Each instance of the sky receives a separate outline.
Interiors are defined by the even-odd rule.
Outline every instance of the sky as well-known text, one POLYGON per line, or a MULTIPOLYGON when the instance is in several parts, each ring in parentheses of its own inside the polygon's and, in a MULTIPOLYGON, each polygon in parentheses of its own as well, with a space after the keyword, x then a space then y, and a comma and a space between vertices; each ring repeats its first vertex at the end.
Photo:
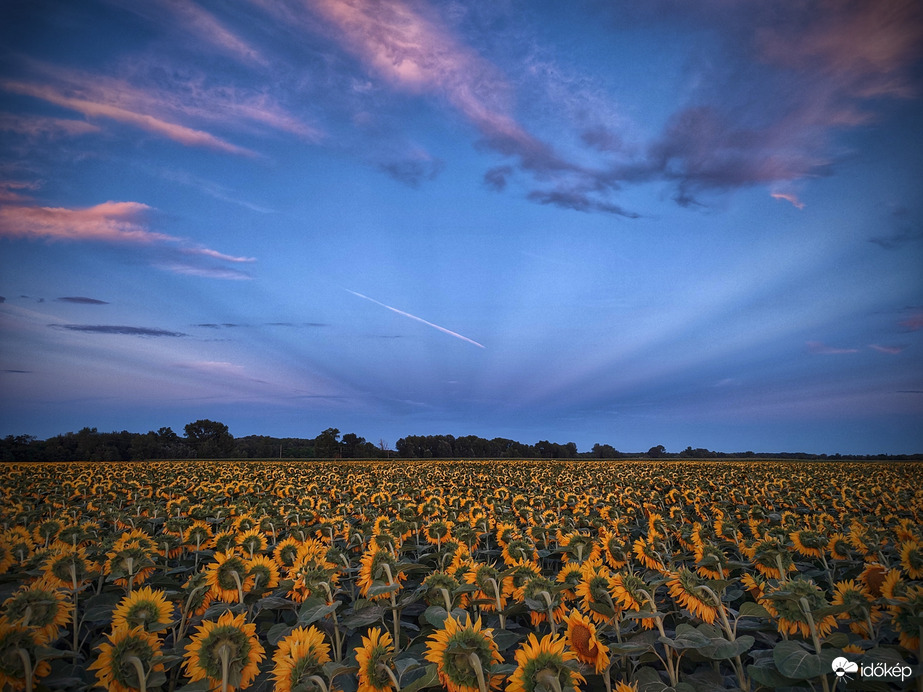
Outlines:
POLYGON ((144 432, 206 418, 228 424, 231 434, 313 437, 330 427, 392 445, 402 436, 446 434, 577 443, 581 452, 600 442, 624 451, 704 449, 869 454, 923 452, 923 9, 918 0, 489 1, 373 0, 4 0, 0 16, 0 435, 50 436, 83 428, 144 432))

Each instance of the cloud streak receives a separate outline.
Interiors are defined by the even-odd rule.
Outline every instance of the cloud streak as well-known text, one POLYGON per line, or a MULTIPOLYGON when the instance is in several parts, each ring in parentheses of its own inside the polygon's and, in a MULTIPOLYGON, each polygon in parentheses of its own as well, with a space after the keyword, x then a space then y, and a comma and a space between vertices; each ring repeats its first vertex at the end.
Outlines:
POLYGON ((50 324, 47 326, 57 329, 87 333, 91 333, 113 335, 124 335, 148 337, 188 337, 185 333, 155 328, 120 325, 93 325, 71 324, 50 324))
POLYGON ((235 264, 255 262, 255 258, 229 255, 206 247, 191 244, 184 239, 150 230, 143 221, 143 217, 153 209, 146 204, 135 202, 116 202, 110 201, 92 207, 75 209, 16 204, 0 207, 0 237, 35 239, 44 239, 50 241, 99 242, 120 246, 148 247, 155 254, 166 253, 171 259, 152 262, 177 273, 237 279, 250 277, 244 272, 226 267, 215 267, 208 263, 214 261, 235 264))
POLYGON ((395 313, 416 321, 451 336, 483 349, 486 348, 484 345, 460 334, 440 326, 414 315, 385 304, 367 296, 349 289, 343 289, 351 294, 380 306, 395 313))

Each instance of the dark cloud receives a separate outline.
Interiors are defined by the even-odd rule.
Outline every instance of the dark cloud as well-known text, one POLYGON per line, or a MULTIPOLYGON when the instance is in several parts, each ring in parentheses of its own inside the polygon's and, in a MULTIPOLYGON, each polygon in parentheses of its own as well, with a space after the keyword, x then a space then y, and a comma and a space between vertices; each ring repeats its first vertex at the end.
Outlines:
POLYGON ((616 152, 621 150, 623 145, 622 139, 618 135, 603 127, 598 126, 586 130, 580 134, 581 139, 586 145, 603 152, 616 152))
POLYGON ((10 369, 5 369, 1 372, 15 374, 28 374, 34 372, 30 370, 10 369))
POLYGON ((56 301, 76 304, 97 305, 105 305, 110 304, 106 301, 100 300, 92 298, 79 296, 71 296, 67 297, 60 297, 56 299, 56 301))
POLYGON ((484 174, 484 182, 487 187, 495 191, 502 191, 507 187, 508 178, 513 174, 513 168, 510 166, 498 166, 490 169, 484 174))
POLYGON ((612 203, 594 199, 579 191, 536 191, 531 192, 527 195, 528 199, 545 205, 551 205, 583 212, 602 212, 630 218, 640 218, 639 214, 632 212, 612 203))
POLYGON ((6 300, 6 298, 2 296, 0 296, 0 303, 4 303, 6 300))
POLYGON ((302 327, 317 328, 330 326, 326 323, 306 322, 300 323, 286 322, 273 322, 269 323, 265 323, 265 326, 292 327, 302 327))
POLYGON ((72 331, 93 333, 156 337, 187 337, 185 333, 153 328, 118 325, 90 325, 68 324, 50 324, 49 327, 72 331))
POLYGON ((244 326, 239 324, 231 323, 200 323, 192 326, 198 327, 214 329, 230 328, 234 328, 244 326))
POLYGON ((380 169, 394 179, 413 188, 418 188, 423 182, 433 180, 440 174, 444 167, 444 161, 437 159, 406 159, 397 161, 388 162, 379 164, 380 169))

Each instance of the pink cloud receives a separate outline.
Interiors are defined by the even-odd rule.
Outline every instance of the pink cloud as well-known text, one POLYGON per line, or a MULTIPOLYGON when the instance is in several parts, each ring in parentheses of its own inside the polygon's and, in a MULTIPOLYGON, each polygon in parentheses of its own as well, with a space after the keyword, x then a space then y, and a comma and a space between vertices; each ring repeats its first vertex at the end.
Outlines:
POLYGON ((109 201, 89 208, 77 209, 16 205, 11 205, 0 208, 0 235, 9 237, 42 238, 54 240, 89 240, 119 243, 148 244, 178 240, 170 236, 150 231, 140 222, 139 217, 151 209, 146 205, 135 202, 113 202, 109 201))
POLYGON ((915 313, 906 319, 901 321, 899 325, 911 331, 917 331, 923 328, 923 313, 915 313))
POLYGON ((902 352, 907 347, 901 346, 886 346, 875 344, 870 344, 868 348, 884 353, 892 355, 896 355, 902 352))
POLYGON ((214 265, 209 260, 233 263, 253 263, 254 258, 233 256, 205 247, 190 244, 184 239, 150 230, 142 219, 151 209, 148 205, 136 202, 116 202, 110 201, 89 208, 75 209, 22 205, 24 204, 0 206, 0 237, 36 239, 45 239, 50 241, 99 242, 117 245, 144 246, 159 249, 155 264, 176 273, 231 279, 250 278, 247 274, 238 270, 214 265), (164 252, 176 259, 164 261, 162 257, 164 252))
POLYGON ((793 194, 780 192, 773 192, 769 195, 775 199, 783 200, 788 202, 801 211, 805 208, 805 204, 799 200, 797 196, 793 194))
POLYGON ((857 353, 858 349, 853 348, 847 349, 831 347, 819 341, 809 341, 805 343, 809 352, 813 354, 829 355, 848 354, 857 353))
POLYGON ((188 146, 202 146, 236 154, 255 155, 250 150, 234 145, 206 132, 163 120, 148 114, 136 112, 125 108, 97 101, 66 96, 52 86, 29 84, 21 82, 3 81, 0 85, 5 91, 31 96, 81 113, 88 117, 106 117, 163 136, 188 146))
POLYGON ((85 121, 50 117, 17 115, 6 113, 0 113, 0 131, 6 131, 32 138, 40 138, 54 139, 65 136, 76 136, 100 131, 98 126, 85 121))
MULTIPOLYGON (((259 52, 238 36, 232 32, 213 15, 194 3, 177 0, 163 0, 160 4, 170 9, 178 20, 177 25, 227 53, 234 55, 243 61, 268 66, 268 61, 259 52)), ((129 2, 125 5, 130 7, 139 3, 129 2)))

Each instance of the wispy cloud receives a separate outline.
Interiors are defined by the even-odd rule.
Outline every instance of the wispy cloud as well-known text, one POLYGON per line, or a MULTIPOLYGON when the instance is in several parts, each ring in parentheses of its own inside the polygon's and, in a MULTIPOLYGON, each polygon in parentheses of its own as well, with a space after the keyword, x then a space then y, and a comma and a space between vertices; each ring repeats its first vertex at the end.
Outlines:
POLYGON ((838 348, 827 345, 819 341, 809 341, 805 343, 809 352, 813 354, 828 355, 853 354, 858 352, 860 350, 853 348, 838 348))
POLYGON ((804 209, 806 205, 798 199, 798 197, 792 193, 778 192, 771 192, 770 195, 773 198, 789 202, 791 205, 800 210, 804 209))
POLYGON ((923 328, 923 312, 916 312, 905 319, 900 321, 899 325, 909 331, 917 331, 923 328))
POLYGON ((165 253, 171 259, 153 258, 152 263, 178 273, 237 279, 250 277, 245 272, 224 267, 215 267, 207 262, 214 260, 234 264, 255 262, 254 258, 229 255, 209 248, 193 244, 181 238, 150 230, 142 218, 152 209, 147 205, 136 202, 114 202, 110 201, 92 207, 77 209, 20 205, 0 206, 0 236, 15 238, 44 239, 51 241, 100 242, 116 245, 148 247, 161 255, 165 253))
POLYGON ((48 85, 36 84, 7 80, 0 83, 0 87, 8 92, 26 95, 66 108, 79 112, 88 117, 99 117, 108 118, 167 138, 188 146, 201 146, 235 154, 256 155, 252 151, 235 145, 207 132, 191 128, 144 113, 98 101, 82 98, 71 97, 48 85))
POLYGON ((112 335, 124 335, 148 337, 184 337, 189 336, 184 333, 156 328, 119 325, 94 325, 72 324, 50 324, 47 326, 57 329, 87 333, 92 333, 112 335))
POLYGON ((876 344, 870 344, 868 348, 884 353, 892 355, 896 355, 900 353, 905 350, 906 346, 887 346, 876 344))
POLYGON ((89 305, 105 305, 110 304, 106 301, 105 301, 88 297, 78 296, 68 296, 64 297, 60 297, 55 300, 67 303, 89 305))
POLYGON ((6 113, 0 113, 0 131, 11 132, 29 138, 39 138, 52 140, 64 137, 69 137, 83 135, 100 131, 99 127, 86 121, 33 115, 29 116, 6 113))
POLYGON ((439 331, 476 346, 483 349, 485 346, 467 337, 414 315, 385 304, 367 296, 349 289, 343 289, 353 295, 373 303, 393 312, 421 323, 433 328, 439 331))

